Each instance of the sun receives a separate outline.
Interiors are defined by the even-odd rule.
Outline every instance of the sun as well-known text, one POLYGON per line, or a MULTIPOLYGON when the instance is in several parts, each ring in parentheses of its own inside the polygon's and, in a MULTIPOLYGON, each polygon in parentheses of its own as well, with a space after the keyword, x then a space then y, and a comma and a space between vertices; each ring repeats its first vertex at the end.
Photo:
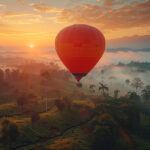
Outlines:
POLYGON ((35 46, 34 44, 30 44, 29 47, 30 48, 32 49, 36 47, 35 46))

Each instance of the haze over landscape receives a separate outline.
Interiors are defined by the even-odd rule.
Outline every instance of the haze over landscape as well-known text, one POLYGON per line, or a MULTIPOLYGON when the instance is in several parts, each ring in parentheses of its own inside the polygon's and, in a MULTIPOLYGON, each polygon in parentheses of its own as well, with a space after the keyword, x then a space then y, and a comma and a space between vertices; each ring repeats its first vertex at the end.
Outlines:
POLYGON ((101 62, 103 64, 107 64, 113 63, 119 61, 128 62, 132 60, 135 61, 149 61, 150 35, 149 36, 150 31, 149 10, 150 12, 149 0, 139 1, 141 0, 134 0, 130 1, 118 0, 113 1, 105 0, 78 0, 74 0, 52 1, 44 0, 44 2, 39 1, 23 0, 13 0, 11 1, 1 1, 0 6, 0 36, 0 50, 1 55, 18 55, 19 57, 26 54, 32 57, 44 57, 59 60, 55 52, 54 44, 55 38, 58 32, 66 26, 73 24, 82 23, 92 25, 96 27, 102 31, 106 39, 106 46, 107 50, 105 56, 101 62))
POLYGON ((150 0, 51 0, 4 0, 0 2, 0 149, 5 150, 146 150, 150 149, 150 14, 150 0), (73 24, 86 24, 97 28, 103 33, 106 41, 106 48, 102 57, 93 69, 78 84, 73 76, 64 65, 56 53, 55 44, 55 39, 58 33, 64 28, 73 24))

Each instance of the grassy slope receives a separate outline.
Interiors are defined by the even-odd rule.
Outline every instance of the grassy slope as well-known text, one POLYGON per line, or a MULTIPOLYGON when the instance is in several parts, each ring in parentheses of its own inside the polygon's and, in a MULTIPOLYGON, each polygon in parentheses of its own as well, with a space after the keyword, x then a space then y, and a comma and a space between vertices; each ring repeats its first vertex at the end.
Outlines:
MULTIPOLYGON (((41 119, 39 121, 32 125, 30 121, 30 118, 25 116, 19 115, 20 116, 9 117, 10 120, 16 123, 20 126, 20 128, 22 131, 21 136, 25 142, 23 142, 20 138, 14 147, 18 147, 18 150, 29 150, 39 145, 49 146, 53 142, 58 139, 69 137, 74 138, 79 138, 85 147, 89 148, 89 143, 91 142, 86 142, 89 140, 87 134, 82 130, 80 125, 81 125, 83 121, 84 124, 84 119, 86 122, 86 119, 81 118, 77 115, 80 108, 85 107, 89 109, 91 113, 95 108, 93 103, 91 104, 90 105, 91 101, 80 100, 74 101, 74 105, 73 109, 68 111, 68 110, 62 112, 58 112, 56 108, 57 107, 55 107, 48 112, 44 112, 40 114, 41 119), (55 127, 57 129, 57 133, 54 137, 51 133, 51 129, 55 127)), ((132 140, 133 145, 135 143, 138 150, 150 149, 150 140, 142 138, 141 136, 134 135, 130 135, 132 139, 132 140)), ((0 108, 1 112, 10 113, 15 111, 17 112, 18 111, 16 105, 11 103, 12 104, 7 104, 0 106, 0 108)), ((141 114, 140 119, 141 117, 141 126, 146 127, 150 126, 150 117, 145 115, 141 114)), ((39 105, 43 104, 43 101, 39 103, 39 105)), ((43 112, 45 108, 46 107, 43 107, 43 112)), ((103 109, 101 106, 101 110, 103 111, 103 109)), ((107 107, 110 105, 106 103, 108 105, 107 107)), ((115 109, 117 109, 116 107, 115 105, 115 109)), ((113 111, 113 109, 109 112, 113 111)), ((38 105, 37 108, 39 107, 38 105)))

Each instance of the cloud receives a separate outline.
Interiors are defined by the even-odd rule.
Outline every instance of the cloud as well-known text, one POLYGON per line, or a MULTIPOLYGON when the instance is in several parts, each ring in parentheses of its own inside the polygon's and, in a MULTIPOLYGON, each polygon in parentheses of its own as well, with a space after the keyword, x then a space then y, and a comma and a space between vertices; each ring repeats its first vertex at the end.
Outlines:
POLYGON ((82 23, 93 24, 96 26, 105 30, 123 29, 128 28, 146 27, 150 26, 150 16, 149 18, 150 10, 150 0, 145 1, 141 3, 134 3, 132 6, 128 5, 130 4, 121 6, 120 4, 123 3, 121 1, 118 3, 115 1, 106 0, 103 6, 94 5, 90 4, 85 4, 80 6, 76 6, 72 9, 65 9, 59 13, 59 15, 57 17, 58 21, 63 22, 82 23), (118 4, 119 4, 119 6, 117 6, 118 4))
POLYGON ((10 27, 8 26, 10 25, 6 24, 0 22, 0 28, 1 28, 10 27))
POLYGON ((67 1, 74 2, 80 2, 84 0, 69 0, 67 1))
POLYGON ((40 12, 51 13, 55 13, 63 11, 61 10, 63 9, 59 9, 52 7, 48 7, 45 5, 47 4, 42 2, 38 4, 31 3, 33 4, 29 4, 34 8, 35 11, 40 12))
POLYGON ((103 16, 102 12, 103 14, 104 9, 96 5, 86 4, 85 4, 81 6, 77 6, 72 9, 65 9, 59 14, 57 20, 58 18, 58 21, 66 22, 79 23, 79 22, 86 23, 93 23, 97 22, 97 20, 102 14, 103 16))
POLYGON ((146 1, 144 2, 146 3, 142 2, 144 3, 135 4, 134 7, 144 9, 142 8, 147 9, 149 9, 150 7, 150 0, 148 0, 146 1))
POLYGON ((25 13, 22 14, 18 13, 8 12, 4 14, 3 13, 2 17, 7 18, 15 18, 22 17, 35 18, 35 17, 38 18, 36 17, 40 18, 42 16, 38 15, 25 13))
POLYGON ((24 0, 17 0, 20 4, 24 4, 24 0))
POLYGON ((120 62, 127 63, 131 62, 132 61, 138 61, 142 62, 143 61, 147 61, 148 59, 144 57, 149 54, 150 54, 150 53, 146 53, 142 52, 142 54, 139 52, 134 52, 130 51, 124 52, 120 50, 120 51, 114 53, 112 52, 105 52, 98 65, 105 65, 116 64, 120 62))
POLYGON ((101 2, 101 0, 96 0, 96 2, 101 2))
POLYGON ((6 5, 2 4, 0 4, 0 8, 6 8, 6 5))
POLYGON ((24 32, 22 31, 14 30, 10 28, 6 29, 1 30, 0 28, 0 34, 3 35, 7 35, 14 34, 12 35, 17 34, 24 34, 24 32))
MULTIPOLYGON (((107 40, 107 48, 116 48, 119 50, 118 48, 121 48, 119 47, 124 48, 122 47, 127 48, 130 48, 131 51, 133 48, 133 51, 139 49, 141 49, 141 51, 148 51, 148 49, 144 49, 147 48, 149 48, 149 52, 150 52, 150 35, 145 35, 141 36, 135 35, 137 36, 125 37, 119 38, 111 40, 107 40)), ((127 51, 130 49, 125 49, 122 51, 127 51)))
POLYGON ((67 0, 67 2, 65 6, 65 8, 69 8, 75 6, 75 5, 80 3, 84 1, 85 0, 67 0))
POLYGON ((2 22, 3 23, 11 25, 18 25, 16 24, 20 25, 25 24, 42 23, 44 21, 41 19, 41 15, 37 14, 23 13, 5 12, 7 13, 5 13, 0 15, 0 18, 2 22))
POLYGON ((104 3, 104 7, 110 7, 114 6, 114 2, 116 1, 112 0, 105 0, 104 3))

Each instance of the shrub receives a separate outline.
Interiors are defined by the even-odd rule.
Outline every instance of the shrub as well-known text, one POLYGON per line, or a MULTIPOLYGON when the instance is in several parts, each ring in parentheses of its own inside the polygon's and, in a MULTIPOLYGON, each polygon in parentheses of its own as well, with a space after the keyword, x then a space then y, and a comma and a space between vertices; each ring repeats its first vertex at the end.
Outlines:
POLYGON ((13 142, 15 142, 17 138, 19 135, 19 131, 18 126, 14 123, 10 122, 9 120, 5 119, 5 121, 4 119, 2 123, 1 138, 0 136, 1 142, 5 148, 8 147, 10 148, 13 142))

